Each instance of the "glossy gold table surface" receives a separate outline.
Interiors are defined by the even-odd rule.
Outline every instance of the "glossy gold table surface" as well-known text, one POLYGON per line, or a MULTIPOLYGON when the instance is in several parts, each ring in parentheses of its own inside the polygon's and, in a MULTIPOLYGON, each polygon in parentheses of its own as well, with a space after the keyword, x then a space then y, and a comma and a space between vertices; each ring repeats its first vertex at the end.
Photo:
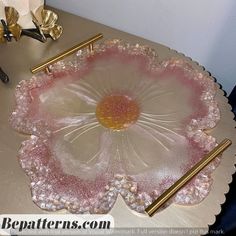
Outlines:
MULTIPOLYGON (((64 27, 64 32, 61 38, 56 42, 49 40, 44 44, 32 39, 24 37, 18 42, 14 42, 6 44, 0 44, 0 65, 10 77, 10 83, 6 85, 0 82, 0 214, 7 213, 46 213, 39 208, 32 202, 29 187, 29 181, 19 164, 17 158, 17 153, 22 142, 27 137, 16 132, 9 126, 8 119, 11 112, 14 106, 14 90, 19 81, 31 78, 30 68, 62 51, 98 33, 103 33, 105 39, 112 38, 117 38, 136 43, 147 44, 152 47, 158 52, 160 60, 166 59, 172 57, 184 57, 183 55, 166 47, 129 34, 111 28, 59 10, 55 10, 59 15, 59 23, 64 27)), ((221 209, 220 205, 225 201, 225 194, 229 189, 228 184, 232 179, 232 175, 235 170, 234 166, 236 145, 235 124, 233 120, 233 115, 222 90, 218 89, 217 98, 221 112, 222 117, 217 127, 212 131, 212 135, 216 137, 218 141, 228 138, 234 142, 223 155, 222 161, 220 165, 213 174, 214 182, 210 194, 204 201, 197 205, 188 207, 173 205, 152 217, 138 215, 130 210, 120 197, 117 201, 110 214, 114 217, 116 227, 196 227, 205 228, 214 223, 216 214, 219 214, 221 209)), ((202 70, 196 63, 188 59, 194 66, 202 70)))

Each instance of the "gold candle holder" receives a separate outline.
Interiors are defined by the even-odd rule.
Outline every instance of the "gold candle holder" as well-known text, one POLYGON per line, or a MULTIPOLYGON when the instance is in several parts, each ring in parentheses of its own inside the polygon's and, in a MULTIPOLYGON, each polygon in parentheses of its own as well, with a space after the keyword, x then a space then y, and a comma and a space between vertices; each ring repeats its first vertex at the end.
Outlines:
POLYGON ((103 38, 103 35, 100 33, 78 44, 55 56, 40 64, 32 68, 31 67, 31 72, 34 73, 36 73, 42 70, 46 70, 46 72, 48 72, 50 71, 49 66, 61 60, 70 55, 83 48, 88 46, 89 48, 89 50, 93 51, 93 43, 97 41, 102 38, 103 38))
POLYGON ((175 194, 189 181, 205 167, 216 157, 232 144, 232 141, 228 139, 224 139, 221 143, 210 152, 200 161, 195 165, 188 171, 177 181, 168 189, 161 195, 151 204, 145 209, 145 211, 149 216, 153 216, 159 208, 169 200, 175 194))

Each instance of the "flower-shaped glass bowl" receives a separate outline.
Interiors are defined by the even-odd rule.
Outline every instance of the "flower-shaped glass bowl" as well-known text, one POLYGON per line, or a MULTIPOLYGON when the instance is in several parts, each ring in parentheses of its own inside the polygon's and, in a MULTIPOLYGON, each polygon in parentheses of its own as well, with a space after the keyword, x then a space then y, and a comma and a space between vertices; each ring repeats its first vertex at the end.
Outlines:
MULTIPOLYGON (((109 40, 96 45, 92 53, 86 49, 79 51, 74 58, 54 64, 50 75, 41 73, 28 80, 21 81, 16 90, 16 107, 10 118, 11 125, 20 132, 30 135, 29 139, 23 142, 19 152, 19 159, 22 167, 31 180, 31 188, 33 201, 40 207, 47 210, 54 210, 66 209, 73 213, 106 213, 111 209, 119 193, 131 209, 142 213, 147 206, 204 156, 208 152, 217 145, 215 138, 208 133, 215 126, 220 117, 218 107, 214 97, 216 88, 214 82, 210 77, 195 69, 186 60, 174 58, 160 62, 155 51, 146 46, 129 44, 118 40, 109 40)), ((209 193, 212 181, 211 174, 219 163, 220 157, 213 162, 202 171, 189 183, 172 198, 171 202, 184 205, 196 204, 203 200, 209 193)))

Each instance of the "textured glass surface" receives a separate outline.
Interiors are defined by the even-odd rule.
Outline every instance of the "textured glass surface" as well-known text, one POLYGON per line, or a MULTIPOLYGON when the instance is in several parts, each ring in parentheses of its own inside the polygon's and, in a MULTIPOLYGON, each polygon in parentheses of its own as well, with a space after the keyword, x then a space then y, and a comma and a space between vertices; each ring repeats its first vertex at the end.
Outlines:
MULTIPOLYGON (((174 58, 163 62, 159 62, 155 51, 146 46, 126 44, 118 40, 111 40, 95 46, 95 52, 84 50, 78 52, 73 60, 60 62, 52 66, 52 72, 51 76, 41 73, 27 81, 23 81, 16 87, 16 107, 10 118, 11 125, 18 131, 31 135, 29 139, 24 142, 19 152, 19 157, 22 168, 30 178, 33 201, 43 209, 52 210, 66 209, 75 213, 107 213, 112 207, 119 193, 122 196, 129 207, 138 212, 143 212, 146 207, 208 152, 217 145, 215 138, 209 135, 209 130, 213 128, 220 117, 218 108, 214 99, 215 91, 215 85, 211 78, 192 68, 186 61, 174 58)), ((211 174, 221 160, 217 158, 187 185, 171 201, 183 205, 196 204, 203 200, 209 192, 212 181, 211 174)))

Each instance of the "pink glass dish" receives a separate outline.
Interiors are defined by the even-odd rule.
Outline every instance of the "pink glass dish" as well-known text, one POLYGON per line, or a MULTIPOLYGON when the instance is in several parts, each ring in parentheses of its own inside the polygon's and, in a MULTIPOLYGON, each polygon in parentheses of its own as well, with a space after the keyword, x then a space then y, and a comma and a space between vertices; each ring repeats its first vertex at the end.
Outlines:
MULTIPOLYGON (((107 213, 113 206, 119 193, 131 209, 143 213, 144 209, 197 162, 208 152, 217 145, 215 138, 210 135, 210 131, 221 117, 215 98, 216 87, 212 78, 191 66, 186 60, 175 58, 160 62, 156 52, 147 46, 129 44, 119 40, 109 40, 95 46, 93 53, 85 49, 78 52, 74 59, 62 61, 53 65, 51 74, 40 73, 29 80, 22 80, 16 88, 16 107, 10 118, 10 124, 18 131, 31 136, 23 142, 18 154, 21 166, 30 179, 31 183, 32 199, 41 209, 56 211, 64 208, 73 213, 107 213)), ((212 182, 211 174, 220 162, 220 157, 213 162, 197 175, 191 182, 178 192, 171 202, 184 205, 190 205, 199 203, 208 195, 212 182)))

